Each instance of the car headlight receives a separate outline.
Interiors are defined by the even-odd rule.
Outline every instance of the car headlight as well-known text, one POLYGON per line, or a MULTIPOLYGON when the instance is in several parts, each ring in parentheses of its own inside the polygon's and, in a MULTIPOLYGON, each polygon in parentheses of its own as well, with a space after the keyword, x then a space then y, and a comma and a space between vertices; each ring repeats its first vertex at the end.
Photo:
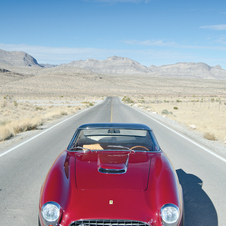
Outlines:
POLYGON ((59 204, 55 202, 49 202, 45 203, 42 207, 41 214, 42 214, 42 218, 46 226, 49 225, 55 225, 57 224, 60 217, 61 212, 61 208, 59 204))
POLYGON ((180 214, 179 208, 176 205, 172 204, 168 204, 164 205, 161 209, 161 215, 162 221, 164 226, 176 226, 178 222, 180 214))

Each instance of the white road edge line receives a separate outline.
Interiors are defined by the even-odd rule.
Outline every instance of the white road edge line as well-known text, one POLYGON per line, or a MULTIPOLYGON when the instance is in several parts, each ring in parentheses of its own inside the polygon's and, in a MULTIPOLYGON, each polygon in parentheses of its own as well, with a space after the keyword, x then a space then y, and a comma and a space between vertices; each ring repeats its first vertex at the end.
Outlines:
MULTIPOLYGON (((59 125, 63 123, 68 120, 69 120, 74 117, 92 108, 88 108, 80 112, 75 114, 68 118, 62 121, 47 129, 31 138, 20 144, 12 148, 7 151, 2 153, 1 155, 0 153, 0 158, 16 149, 17 148, 25 144, 38 137, 50 130, 59 125)), ((94 108, 96 106, 95 104, 94 108)))
POLYGON ((181 134, 167 126, 157 120, 153 118, 149 115, 133 107, 133 109, 135 109, 137 111, 150 118, 154 121, 158 123, 166 128, 171 131, 185 139, 192 143, 201 148, 205 151, 219 159, 226 163, 226 159, 222 157, 208 149, 199 144, 191 139, 181 134))

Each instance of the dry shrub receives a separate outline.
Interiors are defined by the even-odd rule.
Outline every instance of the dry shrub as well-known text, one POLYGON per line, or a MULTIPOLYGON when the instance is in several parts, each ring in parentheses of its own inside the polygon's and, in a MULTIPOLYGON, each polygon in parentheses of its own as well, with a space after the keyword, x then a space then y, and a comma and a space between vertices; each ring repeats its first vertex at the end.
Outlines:
POLYGON ((26 118, 21 120, 15 121, 10 123, 9 126, 13 129, 14 135, 18 133, 27 131, 35 129, 42 124, 42 119, 38 118, 26 118))
POLYGON ((166 115, 172 114, 172 112, 170 112, 166 109, 162 110, 161 114, 166 115))
POLYGON ((42 119, 38 118, 25 118, 25 119, 14 121, 4 125, 0 126, 0 141, 6 140, 17 134, 21 132, 23 132, 35 129, 42 124, 42 119))
POLYGON ((65 111, 61 111, 60 113, 63 117, 63 115, 67 115, 68 113, 65 111))
POLYGON ((75 106, 77 107, 74 107, 75 112, 76 111, 81 110, 81 107, 79 106, 75 106))
POLYGON ((57 119, 61 117, 63 116, 61 115, 67 115, 67 113, 63 112, 60 110, 54 112, 50 112, 44 115, 43 120, 47 121, 50 120, 57 119))
POLYGON ((9 127, 6 125, 2 126, 0 126, 0 141, 2 141, 8 139, 13 136, 13 132, 11 131, 10 127, 9 127))
POLYGON ((215 141, 217 140, 214 134, 206 132, 207 133, 204 133, 203 137, 206 139, 210 140, 215 141))
MULTIPOLYGON (((23 103, 17 104, 13 103, 5 102, 3 105, 9 107, 2 110, 4 110, 2 114, 4 118, 1 118, 0 127, 0 141, 9 139, 19 133, 35 129, 41 125, 45 122, 54 120, 60 118, 69 114, 73 114, 84 107, 82 106, 77 106, 68 108, 64 106, 57 107, 53 106, 49 107, 48 111, 43 111, 46 110, 42 107, 35 107, 31 104, 23 103)), ((1 107, 1 102, 0 105, 1 107)))
POLYGON ((53 112, 49 113, 42 118, 26 118, 19 120, 13 121, 9 123, 5 124, 2 124, 0 127, 0 141, 6 140, 19 133, 35 129, 39 126, 43 124, 44 121, 49 120, 50 120, 62 117, 62 115, 67 115, 67 112, 59 111, 55 112, 53 112))

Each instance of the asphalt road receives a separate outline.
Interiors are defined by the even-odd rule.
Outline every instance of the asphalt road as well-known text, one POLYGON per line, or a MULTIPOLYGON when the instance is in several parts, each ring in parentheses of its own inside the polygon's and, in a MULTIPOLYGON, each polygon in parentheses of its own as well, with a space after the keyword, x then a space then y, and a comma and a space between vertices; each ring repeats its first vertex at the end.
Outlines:
POLYGON ((226 226, 226 162, 212 155, 199 145, 159 123, 148 116, 128 106, 122 104, 118 98, 109 98, 101 103, 89 109, 79 113, 58 124, 51 128, 36 132, 34 137, 29 137, 6 149, 2 149, 0 153, 0 226, 17 225, 17 226, 38 225, 37 217, 38 213, 38 204, 40 188, 51 165, 56 158, 67 146, 76 128, 83 123, 98 122, 126 122, 143 123, 149 125, 153 130, 161 147, 168 156, 174 166, 177 173, 184 192, 185 210, 185 226, 226 226))

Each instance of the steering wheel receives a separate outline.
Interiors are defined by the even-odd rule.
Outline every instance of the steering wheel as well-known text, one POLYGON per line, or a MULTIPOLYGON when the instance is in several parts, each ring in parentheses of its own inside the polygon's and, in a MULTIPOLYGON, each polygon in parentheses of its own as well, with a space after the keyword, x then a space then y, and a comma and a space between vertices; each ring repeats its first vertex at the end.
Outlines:
POLYGON ((132 150, 137 148, 141 148, 146 150, 149 151, 149 149, 147 147, 143 146, 134 146, 130 148, 132 150))

